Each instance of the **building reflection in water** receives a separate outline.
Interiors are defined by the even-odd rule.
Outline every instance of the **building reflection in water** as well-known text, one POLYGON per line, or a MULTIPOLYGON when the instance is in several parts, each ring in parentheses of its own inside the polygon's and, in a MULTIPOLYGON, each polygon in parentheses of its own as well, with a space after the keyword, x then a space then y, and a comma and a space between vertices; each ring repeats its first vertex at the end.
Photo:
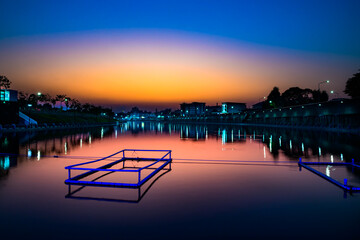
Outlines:
MULTIPOLYGON (((203 141, 214 140, 223 145, 232 144, 256 143, 264 146, 264 159, 268 153, 276 160, 280 152, 290 158, 296 160, 300 157, 305 159, 313 156, 317 156, 319 160, 337 157, 342 161, 350 161, 354 158, 357 159, 360 154, 360 150, 356 144, 360 141, 360 137, 356 135, 332 132, 314 131, 299 129, 283 128, 267 128, 263 127, 208 124, 188 124, 157 122, 140 122, 128 122, 112 127, 91 128, 87 129, 52 131, 43 131, 23 133, 0 134, 0 152, 23 155, 30 159, 34 158, 40 160, 43 156, 62 155, 69 154, 73 149, 109 138, 118 138, 125 134, 137 135, 138 134, 150 134, 155 135, 159 134, 178 135, 181 140, 186 141, 203 141)), ((8 161, 3 158, 1 160, 1 170, 7 170, 4 166, 9 166, 8 161)))

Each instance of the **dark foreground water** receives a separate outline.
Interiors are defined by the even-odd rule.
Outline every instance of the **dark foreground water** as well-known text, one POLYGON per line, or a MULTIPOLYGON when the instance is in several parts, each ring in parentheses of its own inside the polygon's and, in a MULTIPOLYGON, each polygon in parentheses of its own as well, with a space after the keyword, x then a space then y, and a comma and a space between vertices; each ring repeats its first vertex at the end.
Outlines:
MULTIPOLYGON (((359 161, 359 136, 344 134, 273 128, 247 128, 236 126, 188 125, 134 122, 113 127, 0 135, 0 151, 18 155, 0 156, 0 239, 252 239, 256 238, 301 239, 357 239, 360 215, 360 194, 350 194, 305 169, 299 170, 297 163, 299 157, 306 161, 346 162, 352 160, 359 161), (68 186, 64 184, 67 174, 65 166, 88 161, 100 157, 109 155, 124 148, 151 149, 169 149, 173 151, 171 171, 163 170, 138 189, 68 186)), ((328 165, 317 169, 341 182, 347 177, 350 185, 360 186, 360 170, 328 165)), ((137 167, 142 162, 128 161, 128 167, 137 167)), ((107 178, 114 181, 120 180, 110 174, 107 178)))

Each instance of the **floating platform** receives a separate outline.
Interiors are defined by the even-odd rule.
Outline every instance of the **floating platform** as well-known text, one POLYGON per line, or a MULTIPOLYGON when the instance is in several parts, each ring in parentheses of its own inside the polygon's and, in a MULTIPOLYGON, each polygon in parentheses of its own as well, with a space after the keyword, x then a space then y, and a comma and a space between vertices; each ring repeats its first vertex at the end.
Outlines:
POLYGON ((124 149, 106 157, 83 163, 72 165, 65 167, 68 172, 68 179, 65 180, 65 184, 71 185, 94 186, 114 187, 131 188, 138 188, 141 186, 156 174, 167 166, 171 169, 171 164, 172 160, 171 155, 171 150, 154 150, 132 149, 124 149), (120 174, 118 179, 123 179, 123 175, 128 174, 132 175, 132 181, 99 181, 99 179, 107 176, 112 173, 120 174), (125 161, 136 161, 136 163, 151 163, 144 166, 126 166, 125 161), (97 173, 103 174, 91 180, 87 180, 88 176, 93 176, 97 173), (106 164, 94 167, 88 165, 97 165, 104 162, 108 162, 106 164), (81 173, 74 176, 71 175, 75 171, 81 171, 81 173), (142 155, 140 158, 138 154, 142 155))
POLYGON ((360 192, 360 187, 356 187, 354 186, 348 185, 348 181, 345 177, 344 182, 345 183, 341 183, 338 181, 317 170, 310 166, 330 165, 331 166, 346 166, 360 169, 360 165, 354 163, 353 159, 351 163, 345 162, 303 162, 301 158, 300 157, 298 164, 300 168, 300 172, 301 171, 301 167, 303 167, 330 182, 343 189, 344 190, 351 192, 360 192))

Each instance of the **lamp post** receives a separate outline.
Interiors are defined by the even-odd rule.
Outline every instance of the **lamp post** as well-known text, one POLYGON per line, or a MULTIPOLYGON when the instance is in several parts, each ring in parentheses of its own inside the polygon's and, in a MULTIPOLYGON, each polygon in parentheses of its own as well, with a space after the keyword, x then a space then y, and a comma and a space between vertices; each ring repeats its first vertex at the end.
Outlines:
POLYGON ((331 81, 327 80, 325 81, 319 82, 318 85, 318 91, 320 91, 320 85, 325 83, 329 83, 331 81))

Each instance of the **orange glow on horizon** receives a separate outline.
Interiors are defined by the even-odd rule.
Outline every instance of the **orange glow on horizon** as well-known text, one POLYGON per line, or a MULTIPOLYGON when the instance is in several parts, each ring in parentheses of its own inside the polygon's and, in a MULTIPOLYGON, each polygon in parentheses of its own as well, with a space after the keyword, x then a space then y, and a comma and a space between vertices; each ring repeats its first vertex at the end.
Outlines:
POLYGON ((234 101, 245 102, 265 96, 276 85, 284 88, 303 84, 305 88, 319 77, 315 69, 310 68, 311 64, 303 61, 304 56, 299 57, 267 49, 259 49, 249 45, 230 42, 213 41, 205 38, 172 34, 149 35, 136 33, 100 36, 94 34, 54 39, 34 39, 24 42, 18 41, 0 45, 0 49, 5 57, 0 60, 0 67, 7 70, 4 74, 13 81, 13 88, 29 92, 47 92, 53 95, 62 94, 77 98, 81 101, 100 102, 112 104, 147 103, 176 103, 196 101, 202 101, 212 104, 223 101, 234 101), (309 69, 301 75, 295 72, 305 67, 309 69))

